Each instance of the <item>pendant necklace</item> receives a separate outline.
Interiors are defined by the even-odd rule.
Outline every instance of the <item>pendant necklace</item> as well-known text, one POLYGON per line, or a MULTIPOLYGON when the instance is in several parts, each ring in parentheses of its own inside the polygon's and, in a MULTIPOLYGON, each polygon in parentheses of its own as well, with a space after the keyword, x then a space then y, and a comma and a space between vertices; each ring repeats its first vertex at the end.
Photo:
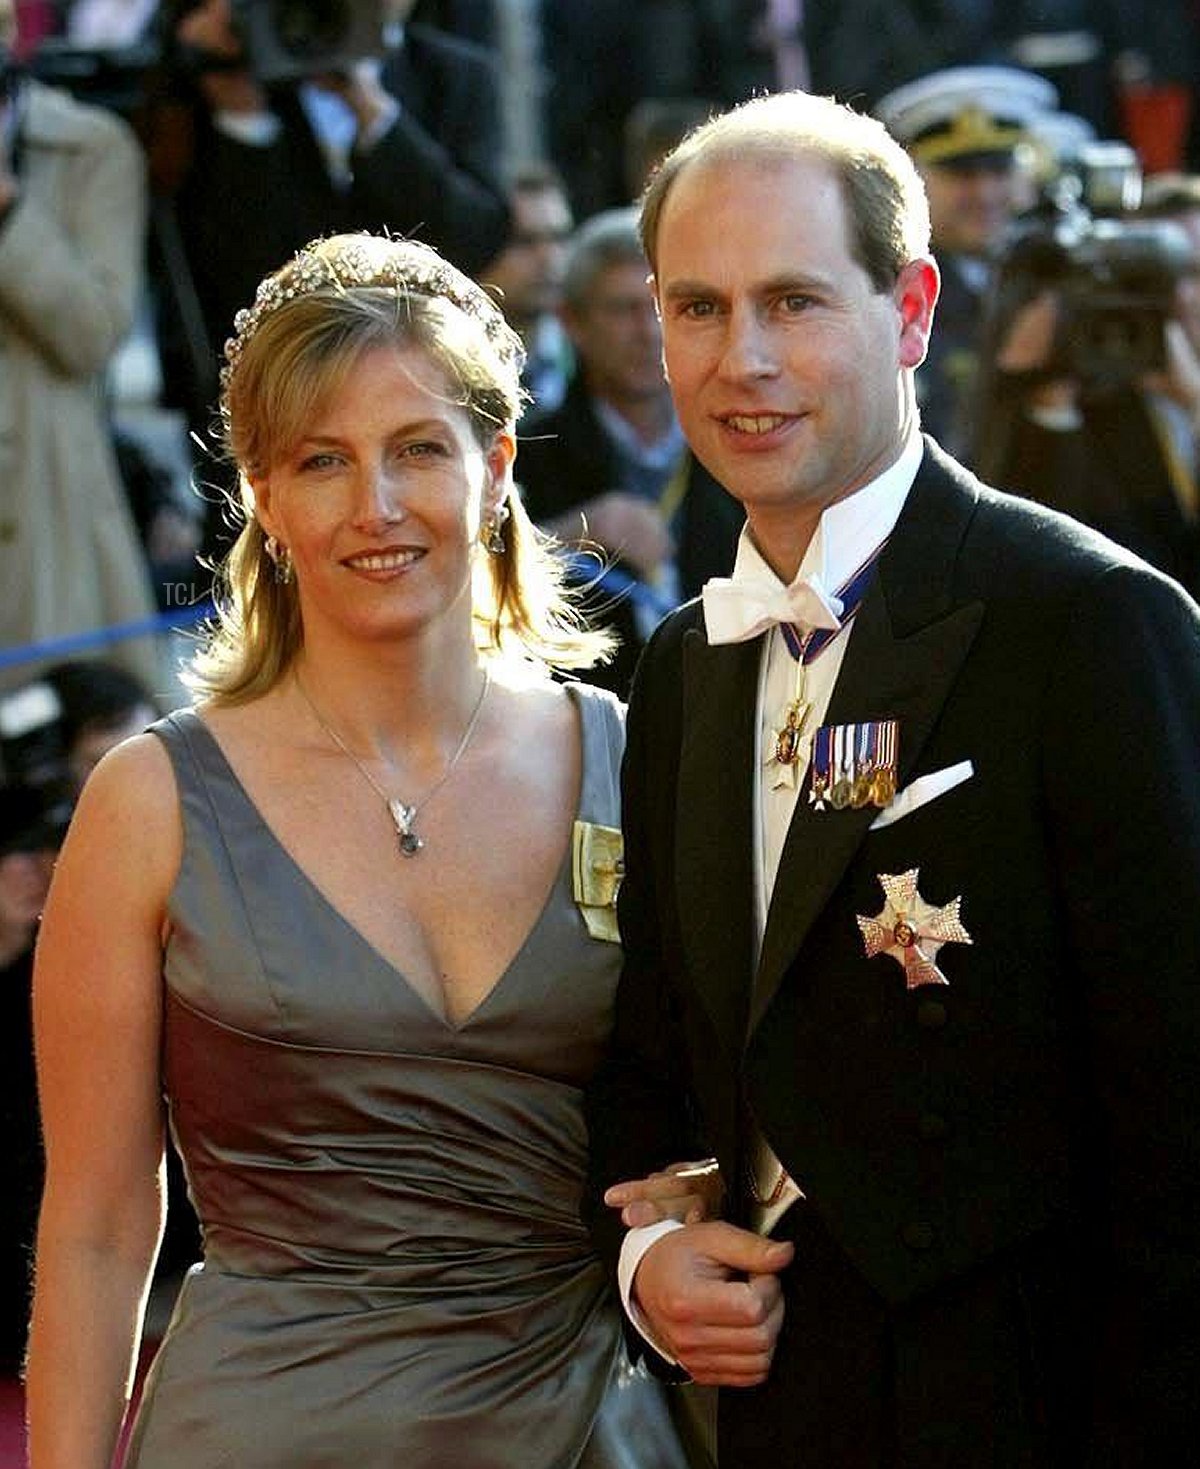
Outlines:
POLYGON ((420 812, 447 781, 469 745, 479 720, 490 684, 490 672, 485 666, 481 690, 460 742, 434 785, 416 803, 408 804, 395 797, 389 796, 334 728, 327 723, 308 694, 297 672, 295 676, 296 686, 320 727, 339 749, 352 761, 369 785, 384 802, 395 827, 401 854, 413 858, 423 849, 425 842, 414 829, 415 820, 420 812))

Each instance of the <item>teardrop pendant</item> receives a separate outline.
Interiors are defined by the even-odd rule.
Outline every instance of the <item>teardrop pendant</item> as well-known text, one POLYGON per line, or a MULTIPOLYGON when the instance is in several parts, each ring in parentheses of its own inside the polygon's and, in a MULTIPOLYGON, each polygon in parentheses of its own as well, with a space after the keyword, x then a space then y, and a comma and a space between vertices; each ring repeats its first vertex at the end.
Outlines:
POLYGON ((399 850, 405 857, 414 857, 421 851, 424 845, 423 841, 411 827, 417 811, 416 806, 406 804, 397 799, 390 799, 387 804, 399 839, 399 850))

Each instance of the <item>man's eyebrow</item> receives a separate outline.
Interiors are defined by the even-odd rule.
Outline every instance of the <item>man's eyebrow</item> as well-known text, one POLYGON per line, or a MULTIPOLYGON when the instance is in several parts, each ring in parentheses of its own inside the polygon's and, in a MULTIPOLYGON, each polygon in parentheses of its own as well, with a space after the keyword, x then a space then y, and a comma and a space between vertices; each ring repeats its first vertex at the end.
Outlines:
MULTIPOLYGON (((757 282, 747 292, 751 299, 765 301, 790 294, 820 298, 830 290, 830 282, 812 274, 789 273, 757 282)), ((719 288, 701 280, 682 278, 669 282, 661 290, 661 299, 667 302, 684 302, 694 300, 724 300, 728 294, 719 288)))
POLYGON ((722 294, 714 287, 701 281, 684 278, 669 282, 662 290, 663 296, 670 299, 716 296, 722 294))

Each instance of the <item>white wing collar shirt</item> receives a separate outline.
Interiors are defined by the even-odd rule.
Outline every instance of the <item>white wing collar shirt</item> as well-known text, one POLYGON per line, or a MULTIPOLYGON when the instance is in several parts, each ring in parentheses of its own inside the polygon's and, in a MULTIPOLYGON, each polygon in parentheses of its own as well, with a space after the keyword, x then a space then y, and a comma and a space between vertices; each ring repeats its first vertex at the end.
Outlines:
POLYGON ((853 615, 837 594, 884 545, 899 517, 923 456, 923 440, 914 432, 895 463, 867 486, 824 510, 793 583, 785 585, 760 555, 745 527, 742 532, 732 578, 711 581, 704 589, 706 629, 711 643, 740 641, 770 630, 762 645, 757 701, 754 797, 756 938, 761 943, 783 846, 808 766, 812 734, 823 721, 853 630, 853 615), (809 708, 799 746, 794 779, 782 784, 771 778, 773 735, 796 692, 797 663, 781 629, 783 620, 798 625, 802 633, 814 629, 839 629, 803 669, 803 697, 809 708), (762 611, 763 622, 740 634, 729 594, 744 588, 762 611))
MULTIPOLYGON (((740 539, 732 577, 711 580, 703 590, 706 628, 710 643, 744 641, 763 634, 757 700, 754 796, 754 859, 756 943, 761 945, 783 846, 808 767, 812 732, 822 724, 853 630, 853 617, 836 593, 881 549, 895 527, 925 452, 920 434, 914 429, 897 460, 876 479, 824 511, 793 583, 785 584, 767 564, 744 527, 740 539), (809 707, 792 780, 779 783, 770 776, 770 753, 782 712, 795 698, 797 666, 780 623, 791 622, 803 633, 824 627, 834 634, 803 670, 803 697, 809 707)), ((768 1232, 801 1193, 760 1138, 754 1168, 757 1195, 770 1201, 754 1221, 761 1232, 768 1232)), ((629 1230, 623 1243, 618 1271, 621 1296, 630 1319, 660 1354, 669 1357, 651 1337, 631 1299, 634 1273, 647 1248, 679 1223, 666 1221, 629 1230)))

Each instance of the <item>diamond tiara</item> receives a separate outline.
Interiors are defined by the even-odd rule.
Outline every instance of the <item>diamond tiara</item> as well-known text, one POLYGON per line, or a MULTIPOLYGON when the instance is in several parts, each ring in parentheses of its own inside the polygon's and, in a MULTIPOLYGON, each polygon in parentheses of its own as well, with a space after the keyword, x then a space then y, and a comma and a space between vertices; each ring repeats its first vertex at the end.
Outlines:
POLYGON ((293 300, 324 290, 345 291, 356 288, 380 287, 447 301, 478 322, 503 359, 519 355, 520 346, 498 307, 482 288, 429 247, 417 242, 370 235, 332 237, 311 242, 259 285, 253 304, 235 314, 234 333, 224 344, 224 363, 220 375, 222 404, 226 403, 230 382, 246 348, 265 319, 293 300))

